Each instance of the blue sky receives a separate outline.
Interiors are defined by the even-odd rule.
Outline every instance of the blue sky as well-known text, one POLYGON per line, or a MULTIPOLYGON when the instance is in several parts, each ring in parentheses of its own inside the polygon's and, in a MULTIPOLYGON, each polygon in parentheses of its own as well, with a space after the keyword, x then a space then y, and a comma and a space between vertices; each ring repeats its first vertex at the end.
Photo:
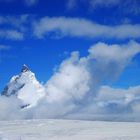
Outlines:
MULTIPOLYGON (((139 0, 68 0, 46 0, 0 0, 0 90, 2 90, 5 85, 9 80, 11 76, 18 74, 23 64, 27 64, 36 75, 40 82, 45 82, 51 77, 55 70, 60 64, 63 60, 69 57, 71 52, 75 51, 79 51, 81 56, 86 56, 88 53, 88 49, 94 44, 99 42, 103 42, 109 44, 125 44, 132 40, 138 43, 140 42, 140 4, 139 0)), ((130 65, 125 68, 118 78, 114 81, 105 81, 104 84, 108 84, 111 86, 119 88, 127 88, 131 86, 136 86, 140 84, 140 55, 139 53, 133 57, 133 61, 130 65)))

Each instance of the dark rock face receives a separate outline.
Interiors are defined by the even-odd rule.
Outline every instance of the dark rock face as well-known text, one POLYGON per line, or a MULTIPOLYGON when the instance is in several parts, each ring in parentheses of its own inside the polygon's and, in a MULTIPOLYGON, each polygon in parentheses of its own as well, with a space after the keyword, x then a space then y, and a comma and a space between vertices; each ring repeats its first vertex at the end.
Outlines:
POLYGON ((17 89, 12 90, 12 91, 9 96, 8 91, 9 88, 8 85, 6 86, 1 94, 2 95, 7 96, 7 97, 12 95, 16 95, 16 92, 24 87, 25 84, 23 84, 18 87, 17 88, 17 89))
POLYGON ((21 72, 25 72, 29 71, 29 70, 28 66, 24 64, 22 67, 21 72))
POLYGON ((8 92, 9 88, 9 85, 11 84, 6 85, 6 86, 2 92, 1 95, 9 96, 14 95, 16 95, 16 92, 23 88, 25 84, 25 83, 20 84, 19 82, 18 84, 18 81, 21 77, 23 73, 30 71, 27 65, 23 64, 25 65, 22 66, 21 73, 12 80, 13 86, 14 87, 16 87, 12 89, 9 95, 9 90, 8 92))

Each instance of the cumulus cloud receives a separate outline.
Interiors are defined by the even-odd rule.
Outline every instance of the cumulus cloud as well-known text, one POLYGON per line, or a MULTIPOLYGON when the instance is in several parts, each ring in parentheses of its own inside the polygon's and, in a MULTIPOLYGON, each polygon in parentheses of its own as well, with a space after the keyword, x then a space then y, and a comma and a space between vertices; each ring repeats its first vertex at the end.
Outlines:
POLYGON ((115 89, 108 86, 102 86, 104 80, 111 80, 117 77, 121 74, 123 70, 132 60, 135 55, 140 52, 140 45, 137 43, 132 41, 127 44, 123 45, 110 45, 103 43, 99 43, 92 46, 89 50, 89 55, 85 57, 79 57, 79 52, 72 52, 71 57, 63 61, 58 70, 51 78, 46 84, 46 98, 40 101, 39 105, 32 110, 32 118, 58 118, 81 119, 102 120, 106 120, 131 121, 138 120, 138 114, 137 110, 139 109, 139 104, 134 103, 138 100, 140 90, 139 86, 135 87, 131 87, 127 89, 115 89))
MULTIPOLYGON (((121 45, 117 44, 110 45, 105 43, 100 42, 90 47, 88 51, 90 53, 84 57, 80 57, 79 52, 72 52, 71 56, 62 62, 57 71, 53 75, 47 82, 44 86, 46 90, 45 92, 46 96, 38 102, 38 105, 34 107, 26 109, 17 109, 20 103, 20 99, 14 107, 6 104, 4 99, 1 98, 2 101, 0 103, 5 103, 6 109, 0 109, 2 113, 3 112, 0 118, 4 119, 3 114, 8 114, 10 109, 16 112, 12 118, 17 119, 28 119, 55 118, 60 118, 79 119, 102 120, 108 120, 115 121, 113 120, 122 121, 140 121, 139 117, 140 107, 139 98, 140 100, 140 86, 132 87, 127 88, 129 89, 116 89, 103 84, 105 79, 110 82, 118 78, 125 68, 133 61, 133 57, 140 52, 140 44, 131 40, 128 44, 121 45)), ((14 99, 5 98, 10 102, 14 99)), ((2 107, 4 105, 0 105, 2 107)))
POLYGON ((121 121, 126 121, 131 120, 136 121, 140 121, 139 117, 140 105, 139 103, 140 99, 140 86, 130 87, 127 89, 120 89, 112 88, 108 86, 101 86, 98 92, 98 94, 94 100, 96 108, 96 111, 94 115, 93 111, 92 104, 82 111, 85 112, 87 108, 91 117, 92 115, 97 119, 99 115, 100 119, 102 119, 113 120, 113 119, 121 121))
POLYGON ((49 17, 45 17, 35 22, 34 25, 34 35, 38 37, 38 38, 42 38, 46 35, 50 36, 51 35, 55 37, 63 37, 67 36, 74 37, 78 37, 97 38, 113 38, 118 39, 135 38, 139 38, 140 36, 140 31, 139 33, 140 25, 138 24, 133 25, 129 24, 126 24, 114 26, 103 25, 95 23, 89 20, 78 18, 73 18, 59 17, 55 17, 51 18, 49 17))
MULTIPOLYGON (((108 45, 104 43, 100 43, 100 42, 90 47, 89 51, 89 55, 86 57, 80 58, 78 52, 73 52, 70 58, 62 63, 58 72, 54 74, 50 80, 46 83, 48 95, 47 93, 47 95, 50 100, 58 100, 62 98, 68 97, 66 93, 72 97, 70 98, 74 98, 76 95, 76 98, 81 99, 85 93, 88 93, 90 89, 89 85, 92 83, 93 84, 109 79, 109 80, 118 77, 123 70, 131 61, 134 55, 138 53, 140 51, 140 47, 138 43, 132 41, 125 45, 108 45), (69 92, 74 92, 70 94, 69 93, 69 92), (58 97, 56 96, 54 95, 58 95, 58 97), (74 89, 72 90, 69 89, 74 89)), ((90 85, 93 86, 95 85, 90 85)))

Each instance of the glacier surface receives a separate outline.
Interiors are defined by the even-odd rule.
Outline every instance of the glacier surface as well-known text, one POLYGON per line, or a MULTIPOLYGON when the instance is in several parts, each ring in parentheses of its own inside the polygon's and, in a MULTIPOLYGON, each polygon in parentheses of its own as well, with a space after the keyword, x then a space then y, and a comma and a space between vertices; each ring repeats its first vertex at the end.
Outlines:
POLYGON ((140 132, 139 134, 140 127, 140 123, 124 122, 112 122, 94 121, 90 121, 70 120, 57 120, 49 119, 47 120, 38 120, 10 121, 6 121, 0 122, 0 140, 140 140, 140 132))

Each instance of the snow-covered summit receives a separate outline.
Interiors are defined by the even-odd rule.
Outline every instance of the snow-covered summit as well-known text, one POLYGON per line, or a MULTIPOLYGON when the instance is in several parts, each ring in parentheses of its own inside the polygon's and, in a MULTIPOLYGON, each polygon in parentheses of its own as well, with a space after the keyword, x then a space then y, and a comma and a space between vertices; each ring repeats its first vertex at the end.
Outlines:
POLYGON ((45 90, 43 86, 43 85, 40 84, 37 80, 34 73, 30 71, 30 69, 24 64, 21 70, 21 73, 19 75, 13 76, 7 85, 4 89, 4 92, 3 90, 2 95, 9 96, 14 95, 23 102, 23 106, 28 106, 26 105, 32 106, 36 105, 39 99, 40 99, 45 96, 45 90))

